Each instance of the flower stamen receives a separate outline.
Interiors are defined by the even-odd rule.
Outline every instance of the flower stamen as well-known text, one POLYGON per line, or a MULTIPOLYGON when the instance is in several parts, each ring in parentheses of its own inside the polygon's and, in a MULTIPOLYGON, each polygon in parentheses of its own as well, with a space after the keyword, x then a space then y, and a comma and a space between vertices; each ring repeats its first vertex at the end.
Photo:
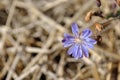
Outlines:
POLYGON ((76 38, 75 41, 77 43, 81 43, 83 41, 78 38, 76 38))

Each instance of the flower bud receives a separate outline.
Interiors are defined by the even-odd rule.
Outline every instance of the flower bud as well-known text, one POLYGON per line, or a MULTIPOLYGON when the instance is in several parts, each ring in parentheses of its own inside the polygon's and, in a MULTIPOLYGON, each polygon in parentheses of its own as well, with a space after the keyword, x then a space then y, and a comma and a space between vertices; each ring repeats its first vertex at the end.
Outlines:
POLYGON ((96 3, 99 8, 101 5, 101 1, 100 0, 96 0, 97 2, 96 3))
POLYGON ((86 22, 90 21, 93 14, 92 11, 90 11, 86 14, 85 19, 86 22))

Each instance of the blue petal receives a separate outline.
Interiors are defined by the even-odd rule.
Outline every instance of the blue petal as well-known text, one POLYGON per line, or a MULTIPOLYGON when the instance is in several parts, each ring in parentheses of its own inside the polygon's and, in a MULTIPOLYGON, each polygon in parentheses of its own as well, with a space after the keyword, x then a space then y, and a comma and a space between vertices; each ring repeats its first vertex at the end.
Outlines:
POLYGON ((94 45, 88 42, 85 42, 85 44, 87 47, 88 48, 94 48, 94 45))
POLYGON ((64 48, 65 47, 69 47, 73 45, 74 43, 69 41, 68 43, 67 41, 63 43, 64 48))
POLYGON ((74 42, 74 37, 70 35, 65 33, 64 36, 64 40, 63 38, 62 42, 74 42))
POLYGON ((85 57, 89 57, 89 52, 86 46, 83 44, 82 46, 82 50, 85 57))
POLYGON ((67 38, 74 38, 74 37, 66 33, 64 33, 64 37, 67 38))
POLYGON ((84 29, 86 30, 82 31, 82 36, 81 34, 80 38, 84 38, 89 37, 92 35, 92 31, 89 29, 84 29))
POLYGON ((83 57, 82 50, 81 46, 79 46, 78 53, 79 58, 82 58, 83 57))
POLYGON ((73 53, 74 47, 75 46, 72 46, 68 49, 67 54, 70 55, 73 53))
POLYGON ((69 46, 73 45, 74 41, 74 37, 69 35, 70 34, 64 34, 64 39, 62 41, 64 47, 71 47, 69 46))
POLYGON ((92 44, 96 44, 97 42, 97 41, 91 38, 86 38, 85 40, 90 43, 92 44))
POLYGON ((78 37, 79 36, 79 32, 78 25, 75 23, 73 23, 72 26, 72 33, 76 36, 78 37))
POLYGON ((77 44, 75 44, 74 47, 72 56, 77 59, 78 57, 78 53, 77 55, 79 45, 77 44))
POLYGON ((63 39, 62 41, 63 43, 66 42, 66 39, 63 39))
POLYGON ((64 32, 64 37, 71 36, 69 34, 65 33, 64 32))

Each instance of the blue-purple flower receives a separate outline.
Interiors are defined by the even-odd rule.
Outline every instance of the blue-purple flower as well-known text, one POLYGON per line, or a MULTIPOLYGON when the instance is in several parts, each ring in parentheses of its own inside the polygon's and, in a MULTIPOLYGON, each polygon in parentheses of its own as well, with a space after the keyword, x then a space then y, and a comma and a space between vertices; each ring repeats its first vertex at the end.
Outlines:
POLYGON ((69 47, 68 51, 67 52, 68 54, 73 56, 74 58, 79 59, 77 58, 82 58, 83 56, 88 57, 89 57, 89 50, 87 49, 92 48, 94 47, 94 43, 95 44, 98 42, 90 37, 92 35, 92 31, 89 29, 87 29, 83 30, 80 34, 78 27, 79 26, 75 23, 73 23, 72 26, 72 34, 73 32, 74 36, 72 36, 68 34, 65 33, 64 35, 64 39, 62 41, 64 47, 66 47, 64 48, 69 47))

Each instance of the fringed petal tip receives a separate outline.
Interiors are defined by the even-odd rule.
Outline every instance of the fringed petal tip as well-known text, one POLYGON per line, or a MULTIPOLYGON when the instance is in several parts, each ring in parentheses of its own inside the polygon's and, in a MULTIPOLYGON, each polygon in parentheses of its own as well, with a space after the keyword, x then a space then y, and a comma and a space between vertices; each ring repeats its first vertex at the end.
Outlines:
POLYGON ((63 43, 67 40, 63 39, 62 42, 63 43))
POLYGON ((90 38, 86 38, 85 40, 90 43, 92 44, 96 44, 98 42, 94 39, 90 38))

